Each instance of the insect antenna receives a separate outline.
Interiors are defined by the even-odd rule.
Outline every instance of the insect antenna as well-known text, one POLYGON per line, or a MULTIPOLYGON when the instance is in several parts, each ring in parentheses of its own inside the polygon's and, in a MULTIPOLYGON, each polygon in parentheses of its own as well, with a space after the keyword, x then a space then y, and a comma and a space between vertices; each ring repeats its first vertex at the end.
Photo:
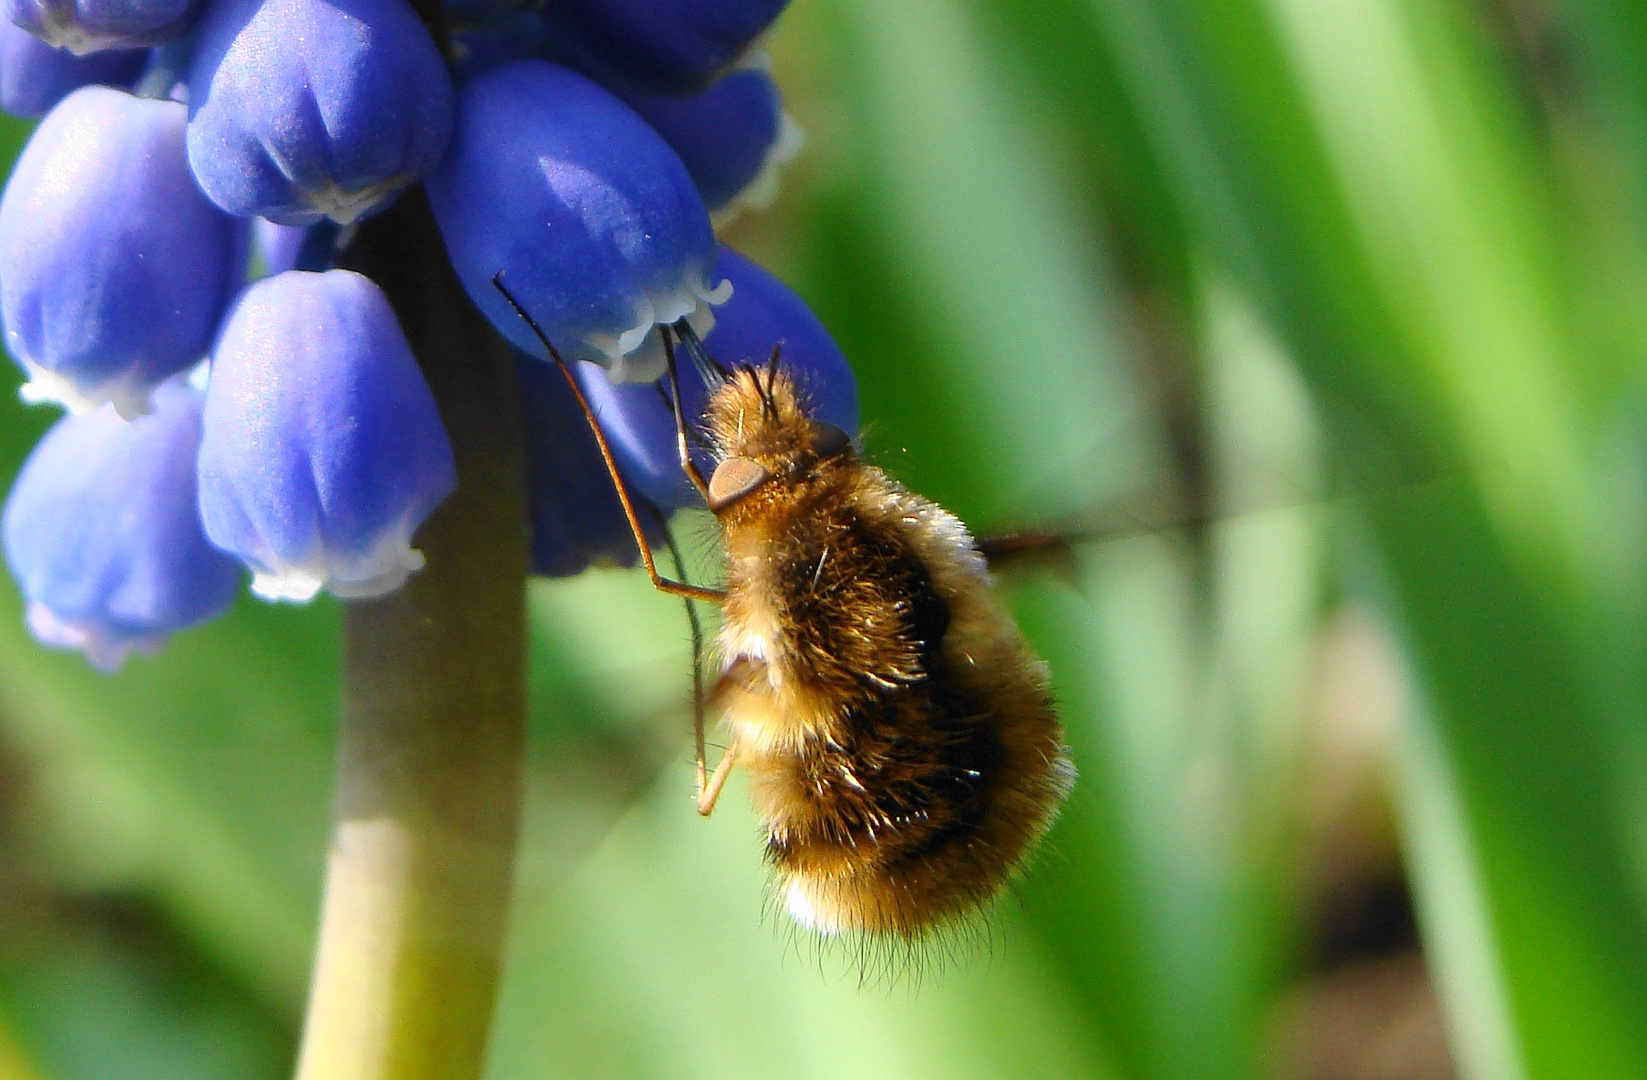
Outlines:
POLYGON ((750 375, 760 401, 762 416, 767 419, 775 421, 777 417, 776 407, 771 395, 770 386, 763 382, 758 371, 752 366, 746 365, 743 370, 747 371, 750 375))
POLYGON ((770 387, 762 378, 761 372, 752 364, 744 362, 737 364, 736 372, 747 375, 759 401, 762 418, 772 420, 777 420, 776 407, 770 393, 770 387))
POLYGON ((783 344, 781 340, 773 346, 764 368, 764 384, 758 373, 754 379, 755 384, 761 395, 763 411, 767 418, 774 421, 778 420, 778 412, 774 395, 775 380, 783 344))
POLYGON ((644 566, 654 587, 673 595, 717 602, 724 600, 724 592, 665 579, 658 573, 650 544, 645 535, 634 503, 621 476, 606 437, 576 378, 565 360, 538 324, 503 283, 503 272, 499 271, 491 280, 494 286, 542 344, 565 378, 594 436, 633 534, 644 566))

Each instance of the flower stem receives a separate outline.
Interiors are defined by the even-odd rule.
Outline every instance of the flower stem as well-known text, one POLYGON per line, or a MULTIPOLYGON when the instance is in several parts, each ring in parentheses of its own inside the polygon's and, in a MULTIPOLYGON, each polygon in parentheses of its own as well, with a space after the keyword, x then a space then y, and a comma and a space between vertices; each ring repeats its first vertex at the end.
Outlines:
POLYGON ((366 222, 339 264, 370 275, 388 294, 439 403, 457 461, 459 488, 417 534, 428 565, 389 598, 345 604, 337 802, 314 977, 298 1070, 298 1080, 472 1080, 480 1078, 502 956, 517 834, 524 749, 526 523, 521 416, 510 351, 469 303, 452 271, 421 189, 413 189, 390 210, 366 222))

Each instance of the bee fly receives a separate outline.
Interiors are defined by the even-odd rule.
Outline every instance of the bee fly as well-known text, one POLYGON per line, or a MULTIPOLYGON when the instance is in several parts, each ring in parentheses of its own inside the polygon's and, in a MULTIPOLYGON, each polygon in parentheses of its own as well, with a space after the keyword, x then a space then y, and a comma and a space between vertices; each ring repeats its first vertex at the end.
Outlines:
POLYGON ((778 349, 765 366, 725 369, 710 359, 684 322, 672 329, 712 391, 701 432, 716 463, 707 481, 691 457, 670 328, 663 327, 681 463, 717 521, 726 554, 724 591, 662 578, 609 446, 573 374, 554 346, 500 281, 493 283, 540 339, 568 381, 594 432, 654 587, 676 595, 721 604, 720 677, 710 696, 731 731, 730 742, 712 777, 705 774, 700 698, 697 724, 699 812, 710 813, 734 764, 743 767, 766 834, 766 857, 788 910, 798 923, 824 934, 861 933, 909 940, 973 913, 997 894, 1054 817, 1075 777, 1044 669, 997 598, 984 557, 960 520, 859 459, 845 431, 811 417, 795 382, 778 366, 778 349))

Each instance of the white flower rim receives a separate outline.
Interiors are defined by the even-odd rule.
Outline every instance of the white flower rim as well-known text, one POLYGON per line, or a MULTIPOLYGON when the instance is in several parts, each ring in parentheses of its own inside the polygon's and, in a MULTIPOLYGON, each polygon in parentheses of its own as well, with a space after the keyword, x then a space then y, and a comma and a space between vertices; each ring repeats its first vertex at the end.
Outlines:
POLYGON ((50 646, 81 651, 90 663, 101 670, 112 673, 119 670, 133 650, 150 655, 159 652, 169 639, 169 633, 162 631, 136 635, 119 632, 100 620, 83 620, 63 618, 40 601, 30 601, 27 612, 28 627, 38 640, 50 646))
POLYGON ((409 543, 414 528, 405 522, 387 528, 366 552, 356 555, 329 553, 320 544, 311 555, 301 560, 289 562, 272 558, 246 560, 253 573, 252 592, 267 600, 307 604, 324 589, 340 599, 370 599, 387 595, 399 589, 412 574, 424 568, 427 559, 409 543))
MULTIPOLYGON (((355 225, 360 218, 407 185, 407 177, 398 175, 385 181, 361 188, 347 188, 333 183, 317 190, 301 192, 304 202, 316 213, 344 227, 355 225)), ((284 169, 284 164, 277 160, 276 164, 284 169)))
POLYGON ((25 360, 23 365, 29 379, 19 389, 19 399, 30 405, 51 403, 60 405, 76 415, 92 412, 106 403, 111 404, 123 419, 130 421, 153 411, 151 395, 156 385, 135 370, 90 388, 84 388, 69 377, 25 360))
POLYGON ((71 13, 76 9, 72 7, 66 9, 48 6, 42 11, 40 39, 53 47, 65 50, 77 57, 84 57, 105 48, 109 40, 107 35, 92 32, 77 22, 71 13))
POLYGON ((607 377, 614 383, 654 381, 666 371, 666 357, 656 327, 685 320, 700 337, 706 336, 716 323, 711 307, 726 302, 732 296, 733 286, 729 279, 723 279, 715 288, 708 288, 701 272, 688 273, 680 287, 668 292, 643 294, 637 303, 633 324, 617 334, 587 334, 584 340, 595 355, 590 358, 606 370, 607 377))

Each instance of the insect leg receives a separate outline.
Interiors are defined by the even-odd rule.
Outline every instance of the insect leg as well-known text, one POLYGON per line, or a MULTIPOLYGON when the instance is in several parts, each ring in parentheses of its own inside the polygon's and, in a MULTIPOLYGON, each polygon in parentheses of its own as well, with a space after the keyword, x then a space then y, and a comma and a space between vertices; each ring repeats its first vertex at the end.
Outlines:
POLYGON ((666 355, 667 371, 672 393, 671 403, 677 430, 677 445, 680 464, 685 473, 706 503, 710 502, 707 482, 690 454, 689 431, 684 416, 673 337, 669 326, 660 327, 666 355))
MULTIPOLYGON (((691 632, 692 646, 694 743, 695 765, 695 791, 698 813, 707 817, 712 813, 737 757, 736 739, 726 749, 712 776, 708 775, 705 733, 705 716, 702 667, 704 640, 702 626, 692 600, 688 598, 683 600, 691 632)), ((684 559, 672 532, 655 506, 651 508, 662 524, 665 538, 678 578, 686 579, 684 559)))
MULTIPOLYGON (((692 649, 693 726, 695 765, 695 792, 701 814, 708 783, 706 757, 704 692, 702 670, 704 638, 701 623, 692 599, 684 597, 683 601, 690 629, 692 649)), ((677 576, 684 582, 687 576, 683 557, 678 544, 661 511, 652 507, 661 525, 677 576)))
POLYGON ((643 563, 654 587, 671 595, 719 603, 726 597, 723 591, 665 579, 657 571, 652 550, 642 527, 633 501, 619 472, 608 442, 580 386, 567 363, 539 326, 502 282, 503 274, 501 270, 493 279, 493 284, 547 350, 569 385, 594 436, 629 523, 643 563))
MULTIPOLYGON (((729 693, 746 692, 767 678, 764 662, 741 657, 729 665, 723 672, 708 696, 709 700, 719 702, 729 693)), ((739 755, 740 745, 735 732, 712 776, 700 784, 698 795, 698 811, 706 817, 712 813, 722 790, 739 755)), ((703 776, 703 758, 700 751, 699 777, 703 776)))
MULTIPOLYGON (((695 447, 709 453, 711 449, 709 442, 702 432, 689 426, 687 432, 689 439, 695 447)), ((675 407, 671 394, 661 383, 653 383, 654 387, 659 399, 672 414, 675 407)))
POLYGON ((707 785, 701 789, 698 795, 697 807, 699 814, 706 817, 712 814, 722 790, 729 776, 738 754, 738 744, 735 738, 728 746, 707 785))

